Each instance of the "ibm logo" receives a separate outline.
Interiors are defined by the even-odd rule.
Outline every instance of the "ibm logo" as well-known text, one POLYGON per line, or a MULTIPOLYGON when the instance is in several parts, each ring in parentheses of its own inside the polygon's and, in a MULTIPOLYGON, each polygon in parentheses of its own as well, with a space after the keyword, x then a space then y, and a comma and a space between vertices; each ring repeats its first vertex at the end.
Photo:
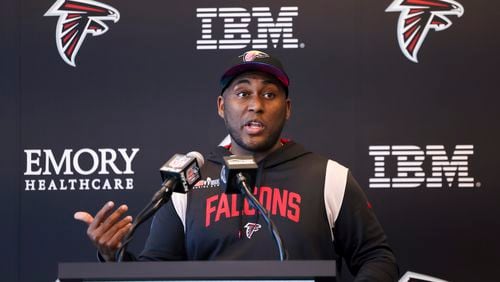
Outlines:
POLYGON ((449 158, 443 145, 427 145, 424 152, 420 147, 411 145, 407 146, 393 145, 395 146, 369 146, 369 155, 374 157, 375 170, 374 177, 369 179, 369 188, 413 188, 418 187, 425 183, 426 187, 435 188, 443 187, 443 178, 446 179, 446 183, 450 188, 456 180, 458 187, 474 187, 474 177, 469 177, 468 164, 468 158, 473 155, 473 145, 456 145, 451 158, 449 158), (396 169, 397 177, 390 178, 386 174, 386 158, 390 156, 396 156, 396 169), (432 169, 431 175, 426 177, 423 167, 424 161, 428 155, 431 159, 430 166, 432 169))
POLYGON ((243 49, 250 45, 254 49, 267 49, 269 43, 276 49, 280 44, 282 48, 299 48, 299 40, 293 37, 293 18, 298 16, 298 7, 281 7, 277 17, 278 18, 274 18, 269 7, 252 7, 251 12, 244 8, 236 7, 228 8, 197 8, 197 18, 201 18, 202 28, 201 40, 197 40, 197 50, 204 50, 229 49, 243 49), (214 22, 215 18, 223 19, 223 39, 218 40, 213 36, 214 22), (257 20, 257 32, 256 39, 249 29, 250 24, 255 17, 257 20))

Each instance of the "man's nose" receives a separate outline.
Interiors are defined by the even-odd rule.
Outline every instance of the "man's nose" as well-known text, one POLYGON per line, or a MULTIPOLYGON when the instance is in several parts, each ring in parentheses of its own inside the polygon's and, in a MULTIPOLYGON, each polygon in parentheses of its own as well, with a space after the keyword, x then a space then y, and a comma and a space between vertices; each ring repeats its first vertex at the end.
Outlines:
POLYGON ((258 112, 262 112, 264 107, 262 99, 259 94, 254 94, 250 96, 248 107, 249 111, 258 112))

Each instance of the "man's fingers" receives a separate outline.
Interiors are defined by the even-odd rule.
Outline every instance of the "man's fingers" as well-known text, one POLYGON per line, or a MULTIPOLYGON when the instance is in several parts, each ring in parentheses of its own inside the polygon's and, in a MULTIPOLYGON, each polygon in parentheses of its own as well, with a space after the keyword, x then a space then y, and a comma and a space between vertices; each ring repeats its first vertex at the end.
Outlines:
POLYGON ((131 223, 128 223, 116 232, 111 239, 104 244, 98 246, 99 252, 105 257, 107 261, 111 261, 115 259, 114 258, 118 249, 122 246, 121 242, 126 235, 129 231, 132 225, 131 223))
POLYGON ((116 223, 112 226, 102 235, 100 243, 104 244, 108 244, 118 231, 122 229, 125 226, 131 223, 132 222, 132 218, 131 216, 127 216, 116 223))
POLYGON ((126 235, 129 231, 132 226, 132 224, 130 223, 128 223, 117 231, 113 237, 111 238, 110 245, 116 246, 116 248, 120 248, 121 246, 121 242, 126 235))
POLYGON ((74 219, 84 222, 88 225, 89 225, 93 222, 94 218, 89 213, 81 211, 77 211, 79 212, 75 212, 74 217, 74 219))
POLYGON ((90 224, 89 229, 92 230, 93 230, 99 227, 103 221, 104 221, 111 210, 114 206, 114 204, 112 201, 108 201, 110 202, 107 202, 95 216, 95 217, 92 223, 90 224))
POLYGON ((129 209, 126 205, 121 205, 120 207, 116 209, 113 213, 106 218, 98 228, 101 233, 105 233, 111 228, 119 221, 121 216, 129 209))

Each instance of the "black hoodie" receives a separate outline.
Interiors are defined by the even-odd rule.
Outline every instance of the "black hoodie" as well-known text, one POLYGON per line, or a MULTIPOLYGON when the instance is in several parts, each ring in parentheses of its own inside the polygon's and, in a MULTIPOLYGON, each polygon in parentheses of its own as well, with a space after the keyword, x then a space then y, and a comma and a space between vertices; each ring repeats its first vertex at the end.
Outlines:
MULTIPOLYGON (((289 141, 260 162, 255 187, 253 192, 256 197, 270 213, 282 237, 290 260, 314 259, 319 260, 336 259, 340 262, 339 256, 343 257, 349 270, 356 276, 356 281, 396 281, 398 274, 394 256, 386 241, 386 237, 371 208, 362 190, 346 168, 333 161, 305 150, 300 144, 289 141)), ((171 201, 159 210, 153 220, 146 245, 139 260, 274 260, 279 259, 278 250, 266 223, 241 195, 223 193, 219 181, 223 156, 231 155, 227 147, 217 147, 213 153, 209 154, 202 170, 203 179, 187 194, 174 194, 171 201)))

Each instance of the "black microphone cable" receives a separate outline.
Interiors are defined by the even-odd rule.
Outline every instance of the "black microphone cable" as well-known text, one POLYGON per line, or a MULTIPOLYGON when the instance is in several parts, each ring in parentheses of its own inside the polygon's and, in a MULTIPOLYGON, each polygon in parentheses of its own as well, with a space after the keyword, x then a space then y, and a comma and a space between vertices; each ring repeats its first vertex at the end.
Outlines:
POLYGON ((125 253, 128 245, 132 240, 135 232, 140 225, 145 222, 153 215, 154 215, 159 208, 170 200, 176 180, 170 177, 155 194, 152 199, 146 207, 141 210, 139 214, 135 218, 132 224, 132 227, 123 240, 121 246, 118 250, 116 254, 116 262, 122 262, 125 253))
POLYGON ((280 262, 288 259, 288 255, 285 248, 281 237, 277 228, 274 223, 270 217, 270 214, 255 197, 250 191, 246 182, 246 177, 241 172, 236 175, 238 183, 239 183, 242 189, 241 190, 243 196, 248 198, 251 205, 259 211, 262 215, 270 230, 278 248, 280 258, 280 262))

